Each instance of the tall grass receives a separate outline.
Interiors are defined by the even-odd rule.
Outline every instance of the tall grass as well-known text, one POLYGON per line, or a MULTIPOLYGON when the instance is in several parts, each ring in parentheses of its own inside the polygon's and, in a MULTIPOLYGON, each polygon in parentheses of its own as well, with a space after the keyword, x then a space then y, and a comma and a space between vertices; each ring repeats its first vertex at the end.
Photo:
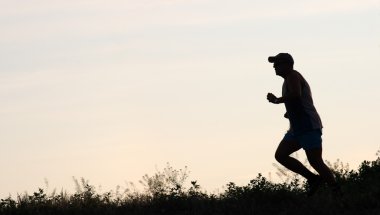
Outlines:
MULTIPOLYGON (((73 195, 62 191, 58 193, 54 191, 49 194, 40 188, 31 195, 27 194, 18 195, 15 200, 10 197, 0 200, 0 214, 94 214, 198 214, 251 214, 255 215, 266 214, 303 214, 356 214, 380 214, 380 157, 373 161, 363 161, 357 170, 351 170, 339 160, 330 166, 341 186, 344 194, 342 197, 333 195, 327 187, 323 187, 312 197, 305 197, 305 182, 293 175, 287 175, 288 179, 281 183, 273 183, 260 174, 244 186, 238 186, 232 182, 228 183, 225 190, 219 194, 209 194, 201 189, 200 185, 195 181, 187 182, 188 174, 187 168, 178 170, 174 169, 169 165, 162 171, 158 171, 153 176, 145 175, 140 182, 145 187, 141 193, 132 187, 120 191, 120 186, 117 190, 99 194, 94 187, 85 179, 78 180, 74 178, 77 190, 73 195)), ((282 173, 286 175, 286 170, 281 169, 282 173)))

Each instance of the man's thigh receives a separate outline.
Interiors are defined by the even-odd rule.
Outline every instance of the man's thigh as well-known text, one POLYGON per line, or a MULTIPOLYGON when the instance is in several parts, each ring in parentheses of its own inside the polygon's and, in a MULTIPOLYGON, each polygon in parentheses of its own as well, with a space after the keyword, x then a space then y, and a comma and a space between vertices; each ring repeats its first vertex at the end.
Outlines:
POLYGON ((280 143, 276 151, 276 155, 279 156, 287 156, 301 149, 301 145, 300 145, 295 137, 287 133, 280 143))
MULTIPOLYGON (((299 143, 304 150, 307 151, 316 149, 321 149, 322 147, 322 131, 319 129, 315 129, 317 130, 308 131, 296 136, 299 143)), ((315 150, 317 151, 319 150, 315 150)))

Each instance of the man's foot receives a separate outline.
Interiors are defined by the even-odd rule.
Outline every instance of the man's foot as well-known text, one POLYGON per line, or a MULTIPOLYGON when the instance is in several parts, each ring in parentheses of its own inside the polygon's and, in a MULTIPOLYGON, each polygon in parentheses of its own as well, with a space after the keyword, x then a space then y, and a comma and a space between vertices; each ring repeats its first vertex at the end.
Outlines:
POLYGON ((307 196, 309 196, 309 197, 315 194, 316 192, 322 184, 323 180, 322 179, 319 175, 316 175, 314 178, 307 180, 307 196))

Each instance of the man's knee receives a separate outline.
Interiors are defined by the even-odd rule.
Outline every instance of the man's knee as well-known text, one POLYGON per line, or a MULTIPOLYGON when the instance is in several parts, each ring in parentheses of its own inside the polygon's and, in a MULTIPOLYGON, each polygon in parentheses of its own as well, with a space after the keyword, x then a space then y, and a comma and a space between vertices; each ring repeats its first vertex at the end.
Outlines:
POLYGON ((274 156, 276 160, 280 163, 281 163, 289 157, 289 155, 284 154, 277 150, 275 153, 275 156, 274 156))
POLYGON ((301 147, 296 140, 282 140, 279 145, 275 153, 275 158, 278 162, 282 163, 287 161, 292 153, 299 150, 301 147))

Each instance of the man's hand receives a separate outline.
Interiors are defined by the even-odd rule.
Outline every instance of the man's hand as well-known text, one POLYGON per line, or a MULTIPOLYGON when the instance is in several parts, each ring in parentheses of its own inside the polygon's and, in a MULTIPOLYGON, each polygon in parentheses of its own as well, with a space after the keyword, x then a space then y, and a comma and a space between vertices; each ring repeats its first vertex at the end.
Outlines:
POLYGON ((278 99, 274 94, 270 93, 268 93, 267 96, 267 100, 272 103, 277 104, 278 104, 278 99))

